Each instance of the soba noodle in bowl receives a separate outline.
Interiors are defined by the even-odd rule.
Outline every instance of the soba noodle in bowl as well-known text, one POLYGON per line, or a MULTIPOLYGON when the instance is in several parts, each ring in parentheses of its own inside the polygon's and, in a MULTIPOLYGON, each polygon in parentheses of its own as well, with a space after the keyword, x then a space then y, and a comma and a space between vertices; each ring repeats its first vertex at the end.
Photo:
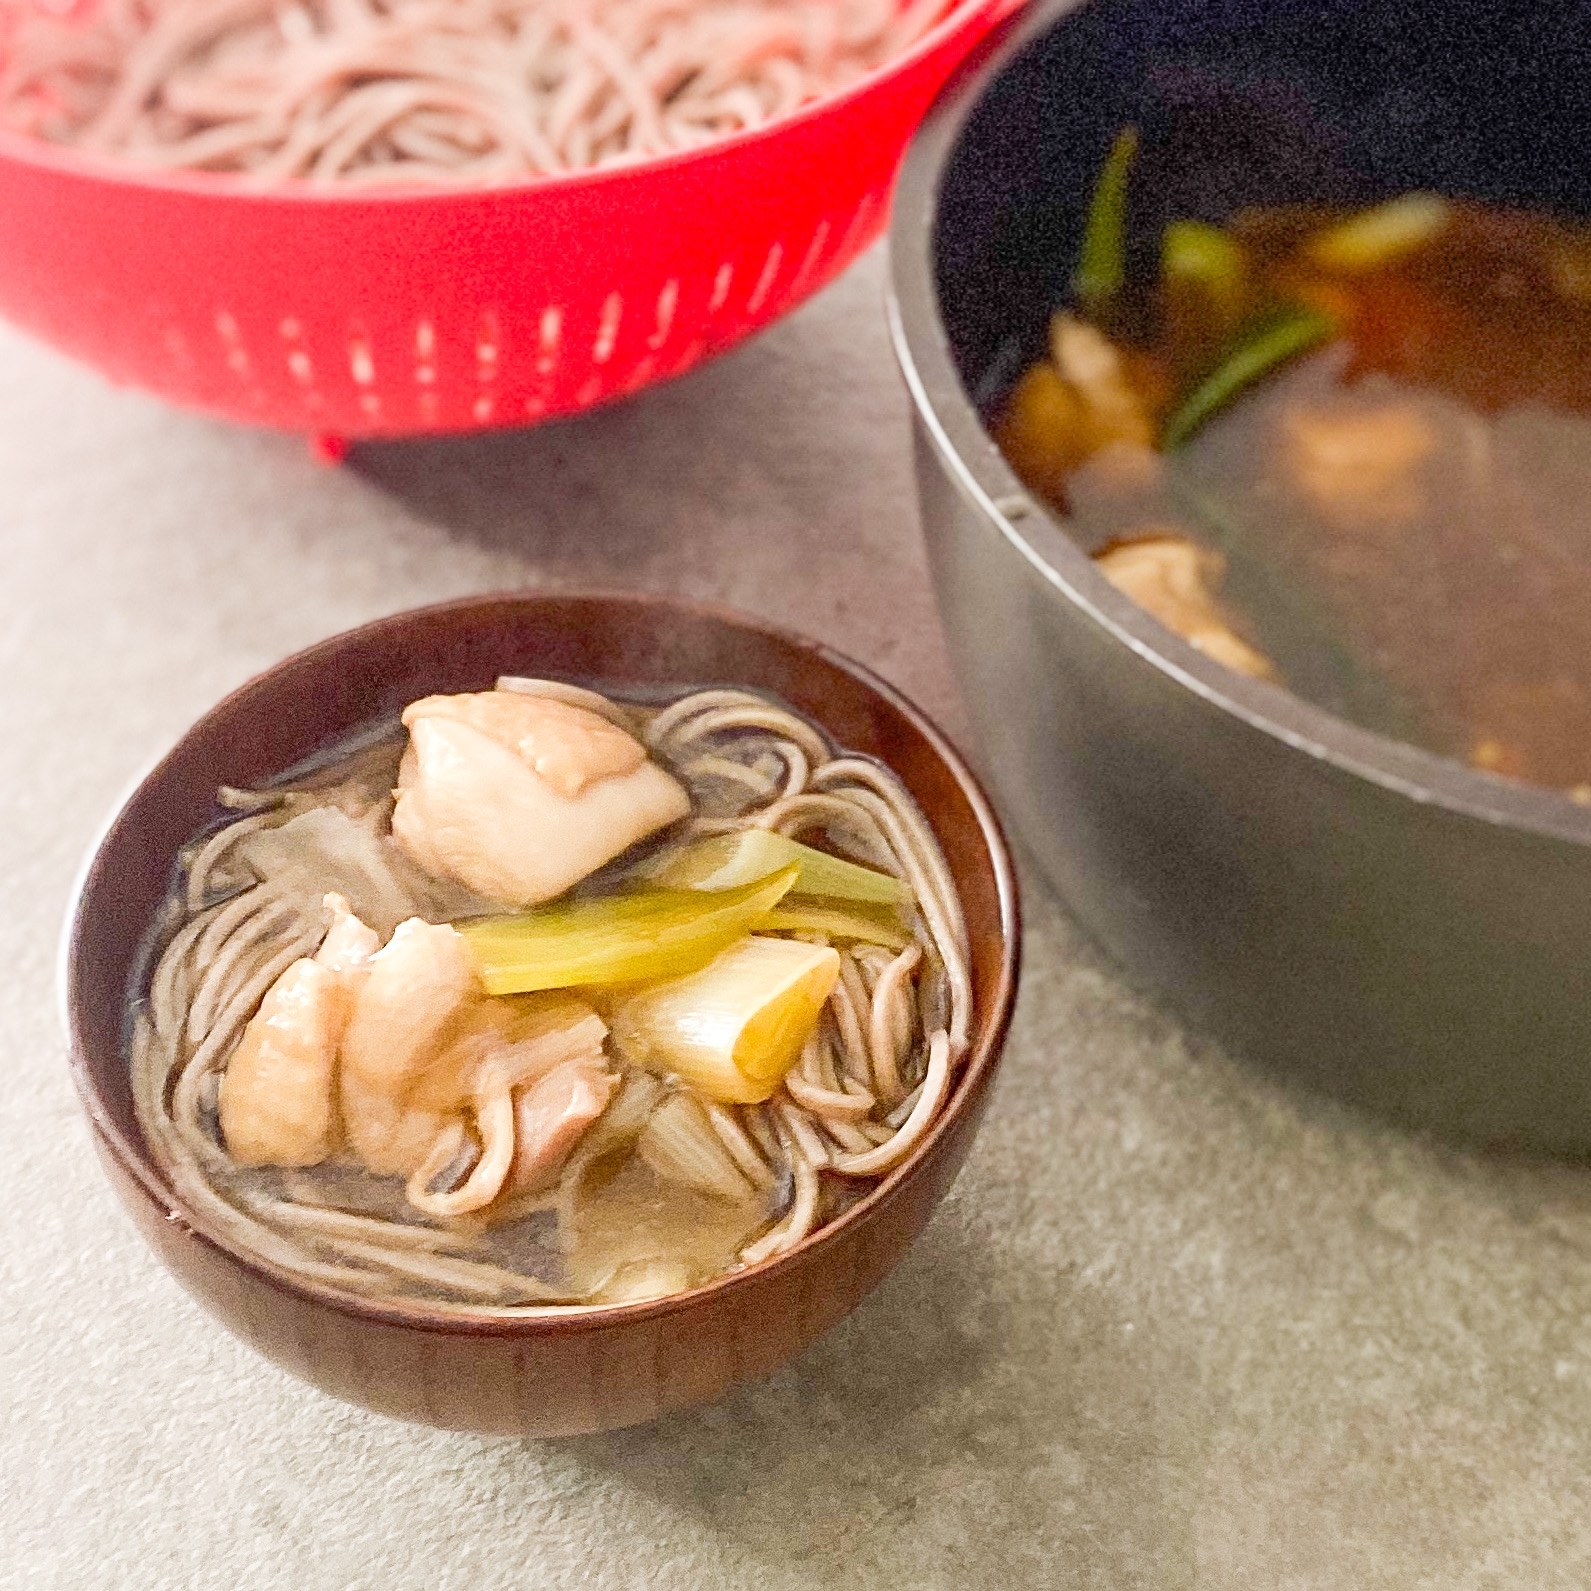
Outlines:
POLYGON ((344 742, 262 791, 220 790, 223 818, 185 850, 132 1001, 130 1048, 135 1107, 152 1155, 181 1197, 239 1246, 286 1275, 379 1299, 415 1298, 441 1309, 500 1310, 617 1303, 666 1295, 790 1250, 909 1156, 943 1108, 966 1047, 972 1010, 963 914, 936 838, 897 776, 873 760, 839 751, 813 724, 757 693, 712 688, 642 703, 555 681, 503 679, 493 691, 423 698, 405 708, 402 722, 344 742))
POLYGON ((63 14, 11 0, 0 45, 0 127, 144 164, 245 174, 252 182, 489 183, 684 150, 766 122, 843 88, 907 49, 950 9, 950 0, 517 0, 111 0, 63 14))

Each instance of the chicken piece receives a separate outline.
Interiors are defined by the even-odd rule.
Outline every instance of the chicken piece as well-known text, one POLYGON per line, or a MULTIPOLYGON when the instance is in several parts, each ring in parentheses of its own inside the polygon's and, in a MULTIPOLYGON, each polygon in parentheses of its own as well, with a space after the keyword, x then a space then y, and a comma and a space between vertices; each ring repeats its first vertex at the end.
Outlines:
POLYGON ((634 737, 608 719, 586 707, 547 696, 495 690, 476 693, 426 697, 410 705, 402 719, 410 727, 416 719, 447 719, 471 726, 520 757, 523 762, 563 796, 572 799, 597 780, 631 773, 647 760, 644 748, 634 737))
POLYGON ((412 1202, 430 1214, 455 1216, 491 1202, 508 1171, 515 1142, 512 1094, 573 1059, 600 1062, 607 1026, 587 1004, 563 994, 514 999, 490 999, 482 993, 464 943, 454 930, 414 921, 399 926, 391 945, 374 957, 343 1042, 341 1078, 345 1126, 349 1143, 369 1171, 410 1177, 412 1202), (467 1122, 473 1121, 481 1150, 463 1186, 438 1196, 428 1190, 469 1147, 467 1122))
POLYGON ((1218 662, 1235 671, 1256 678, 1274 678, 1274 670, 1268 659, 1237 636, 1221 614, 1213 592, 1225 569, 1219 555, 1178 534, 1158 534, 1119 543, 1095 555, 1095 562, 1107 579, 1169 629, 1218 662))
POLYGON ((515 1151, 502 1192, 511 1196, 538 1191, 554 1183, 577 1142, 607 1108, 619 1081, 597 1058, 565 1061, 535 1083, 515 1092, 515 1151))
MULTIPOLYGON (((440 1137, 463 1118, 478 1093, 477 1082, 487 1059, 507 1044, 515 1015, 508 1001, 485 998, 463 1004, 428 1053, 420 1054, 408 1085, 399 1086, 383 1108, 373 1104, 367 1092, 353 1095, 368 1113, 379 1110, 386 1125, 379 1161, 386 1171, 408 1175, 423 1163, 429 1163, 440 1137)), ((345 1097, 352 1086, 344 1077, 345 1097)))
POLYGON ((331 925, 313 959, 318 964, 337 974, 362 974, 368 970, 368 963, 380 948, 380 939, 377 933, 353 913, 346 898, 336 893, 327 893, 323 899, 324 906, 331 915, 331 925))
POLYGON ((1040 361, 1026 371, 1006 401, 994 428, 995 441, 1017 475, 1026 485, 1060 505, 1066 503, 1068 478, 1088 457, 1089 443, 1083 429, 1084 410, 1081 399, 1048 361, 1040 361))
POLYGON ((1395 401, 1364 407, 1294 405, 1281 417, 1283 456, 1288 474, 1323 519, 1339 530, 1375 530, 1408 524, 1424 510, 1427 494, 1420 472, 1438 448, 1438 435, 1420 411, 1395 401))
POLYGON ((484 1055, 478 1065, 471 1085, 476 1096, 486 1096, 502 1086, 517 1089, 532 1085, 551 1071, 573 1060, 601 1060, 608 1031, 606 1023, 591 1007, 578 1000, 561 994, 553 996, 500 1002, 515 1008, 511 1023, 504 1035, 504 1042, 484 1055))
POLYGON ((513 1003, 507 999, 484 998, 467 1004, 448 1026, 439 1043, 417 1069, 404 1095, 407 1106, 439 1118, 457 1114, 479 1091, 487 1063, 504 1050, 511 1048, 517 1016, 513 1003))
POLYGON ((318 1164, 335 1150, 338 1138, 335 1087, 337 1047, 346 1016, 344 993, 337 974, 309 958, 300 958, 282 972, 246 1028, 221 1079, 219 1105, 221 1131, 230 1157, 240 1165, 302 1167, 318 1164))
POLYGON ((410 1098, 416 1106, 447 1111, 472 1097, 529 1082, 568 1059, 589 1054, 601 1055, 608 1027, 585 1002, 560 994, 552 996, 490 998, 473 1007, 450 1035, 448 1043, 417 1083, 410 1098))
POLYGON ((368 972, 356 998, 342 1046, 340 1074, 344 1127, 348 1142, 368 1169, 378 1174, 409 1173, 434 1142, 434 1122, 405 1123, 409 1097, 419 1079, 467 1019, 473 1007, 486 999, 464 939, 451 927, 413 918, 399 925, 388 945, 368 961, 368 972))
POLYGON ((1080 396, 1086 410, 1085 428, 1091 453, 1111 443, 1128 443, 1148 448, 1155 444, 1154 427, 1147 406, 1134 387, 1121 351, 1096 328, 1068 314, 1058 313, 1052 318, 1050 332, 1051 356, 1058 371, 1080 396))
POLYGON ((337 1052, 366 963, 379 946, 377 935, 353 914, 343 896, 327 894, 324 901, 332 923, 315 957, 298 960, 285 970, 265 997, 232 1056, 221 1082, 220 1111, 223 1135, 233 1159, 244 1165, 306 1166, 319 1163, 337 1148, 339 1136, 335 1093, 337 1052))
POLYGON ((676 780, 647 758, 643 747, 615 724, 583 708, 552 699, 507 691, 426 698, 411 705, 402 716, 411 736, 400 770, 392 833, 399 846, 427 873, 456 881, 489 899, 520 907, 550 900, 648 834, 688 814, 690 798, 676 780))

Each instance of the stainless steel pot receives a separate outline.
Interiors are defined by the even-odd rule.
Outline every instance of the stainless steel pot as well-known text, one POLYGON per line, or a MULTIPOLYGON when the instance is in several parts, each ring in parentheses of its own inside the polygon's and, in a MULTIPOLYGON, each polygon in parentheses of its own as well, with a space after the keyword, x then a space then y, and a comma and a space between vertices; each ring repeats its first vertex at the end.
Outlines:
POLYGON ((1184 1014, 1249 1057, 1380 1112, 1466 1138, 1574 1152, 1591 1148, 1591 813, 1559 795, 1492 777, 1352 726, 1273 686, 1228 674, 1163 629, 1099 577, 1062 522, 1028 496, 990 442, 979 413, 1031 349, 1073 258, 1088 187, 1117 128, 1161 111, 1167 96, 1236 95, 1297 145, 1284 160, 1250 144, 1225 170, 1235 200, 1290 196, 1301 150, 1319 156, 1316 176, 1353 195, 1424 188, 1591 210, 1591 101, 1577 66, 1591 40, 1591 11, 1559 0, 1533 7, 1410 0, 1100 0, 1075 13, 1061 0, 1026 12, 948 87, 909 151, 894 205, 891 316, 895 346, 914 399, 921 506, 944 622, 991 781, 1031 849, 1082 923, 1129 968, 1152 979, 1184 1014))

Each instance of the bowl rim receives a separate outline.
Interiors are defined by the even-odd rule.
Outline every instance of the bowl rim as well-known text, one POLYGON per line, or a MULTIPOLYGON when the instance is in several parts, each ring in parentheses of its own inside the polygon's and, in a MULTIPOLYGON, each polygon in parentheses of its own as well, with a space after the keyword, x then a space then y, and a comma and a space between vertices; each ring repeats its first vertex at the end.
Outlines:
POLYGON ((1066 531, 1067 520, 1026 487, 1000 453, 961 378, 940 311, 935 268, 941 182, 965 130, 995 82, 1025 51, 1081 13, 1110 6, 1112 0, 1041 0, 1003 24, 946 82, 907 149, 895 191, 890 229, 886 311, 891 343, 914 406, 917 427, 958 492, 1047 585, 1140 659, 1211 706, 1317 762, 1406 799, 1492 825, 1582 845, 1591 843, 1591 809, 1561 791, 1493 774, 1354 724, 1278 685, 1233 673, 1166 629, 1106 579, 1066 531))
POLYGON ((149 167, 111 155, 88 152, 0 126, 0 162, 59 175, 96 181, 119 188, 167 193, 201 200, 236 201, 259 207, 303 203, 332 209, 365 207, 400 208, 441 201, 510 199, 571 188, 596 188, 728 158, 857 101, 887 81, 902 75, 964 33, 986 32, 1015 0, 952 0, 944 14, 915 43, 836 92, 820 96, 786 114, 695 147, 598 166, 535 174, 498 183, 383 188, 356 184, 318 186, 298 177, 254 189, 236 173, 149 167))
POLYGON ((171 1223, 274 1290, 365 1321, 438 1333, 476 1336, 563 1335, 626 1325, 700 1307, 751 1282, 793 1271, 898 1198, 976 1097, 984 1091, 1002 1056, 1017 997, 1022 931, 1020 891, 1010 846, 992 803, 960 754, 924 711, 867 666, 817 639, 729 606, 666 594, 603 588, 574 588, 550 591, 505 588, 389 613, 322 639, 267 666, 227 693, 142 768, 98 828, 74 879, 58 947, 57 992, 73 1087, 100 1146, 171 1223), (252 691, 281 668, 335 661, 342 647, 376 630, 422 617, 471 612, 502 603, 526 606, 574 601, 663 610, 756 634, 836 667, 896 712, 922 737, 967 801, 993 873, 1001 936, 999 972, 986 1015, 974 1010, 974 1036, 949 1099, 911 1152, 854 1204, 785 1253, 660 1298, 610 1305, 448 1306, 373 1300, 279 1270, 207 1224, 162 1177, 138 1135, 123 1134, 101 1099, 76 1018, 80 938, 87 920, 87 896, 97 876, 103 849, 128 808, 194 733, 235 712, 252 691))

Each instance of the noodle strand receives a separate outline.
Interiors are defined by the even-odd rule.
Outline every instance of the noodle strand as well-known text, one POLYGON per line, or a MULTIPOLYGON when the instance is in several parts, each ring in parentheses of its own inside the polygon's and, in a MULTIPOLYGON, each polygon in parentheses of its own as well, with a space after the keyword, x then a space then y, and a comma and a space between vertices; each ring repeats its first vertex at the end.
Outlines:
POLYGON ((848 85, 910 47, 945 14, 948 0, 301 0, 110 0, 87 18, 28 13, 14 23, 0 77, 0 126, 155 166, 235 172, 258 182, 492 183, 661 154, 761 125, 848 85))
MULTIPOLYGON (((444 1303, 511 1309, 598 1298, 617 1272, 587 1273, 579 1288, 503 1267, 479 1236, 540 1215, 552 1223, 551 1249, 568 1265, 584 1203, 605 1183, 604 1159, 632 1146, 670 1089, 649 1073, 631 1070, 599 1120, 587 1130, 554 1185, 485 1211, 504 1183, 514 1145, 513 1104, 505 1086, 479 1102, 473 1143, 456 1122, 411 1177, 401 1218, 338 1208, 338 1180, 319 1185, 308 1172, 263 1183, 241 1177, 221 1142, 216 1116, 220 1079, 246 1025, 283 970, 317 948, 327 929, 321 900, 254 879, 242 862, 229 863, 239 842, 318 806, 336 806, 359 822, 381 819, 396 752, 390 737, 321 764, 304 784, 257 792, 222 790, 219 801, 240 816, 185 850, 129 1053, 134 1102, 144 1137, 175 1190, 225 1235, 286 1272, 367 1295, 417 1290, 444 1303)), ((739 1264, 752 1264, 796 1246, 850 1197, 843 1187, 893 1171, 919 1146, 948 1097, 970 1019, 970 976, 961 908, 932 831, 897 777, 866 758, 835 754, 815 727, 763 697, 741 691, 707 689, 658 709, 608 702, 605 717, 634 731, 689 789, 695 813, 726 788, 745 805, 733 818, 692 818, 688 831, 765 828, 823 838, 908 882, 917 900, 913 942, 898 953, 838 936, 839 976, 820 1020, 774 1098, 761 1106, 704 1105, 714 1140, 767 1204, 767 1229, 740 1248, 739 1264)), ((595 693, 550 681, 514 680, 504 685, 585 706, 595 693)), ((344 16, 355 19, 367 0, 340 0, 344 16)), ((823 946, 834 936, 803 931, 798 937, 823 946)))

